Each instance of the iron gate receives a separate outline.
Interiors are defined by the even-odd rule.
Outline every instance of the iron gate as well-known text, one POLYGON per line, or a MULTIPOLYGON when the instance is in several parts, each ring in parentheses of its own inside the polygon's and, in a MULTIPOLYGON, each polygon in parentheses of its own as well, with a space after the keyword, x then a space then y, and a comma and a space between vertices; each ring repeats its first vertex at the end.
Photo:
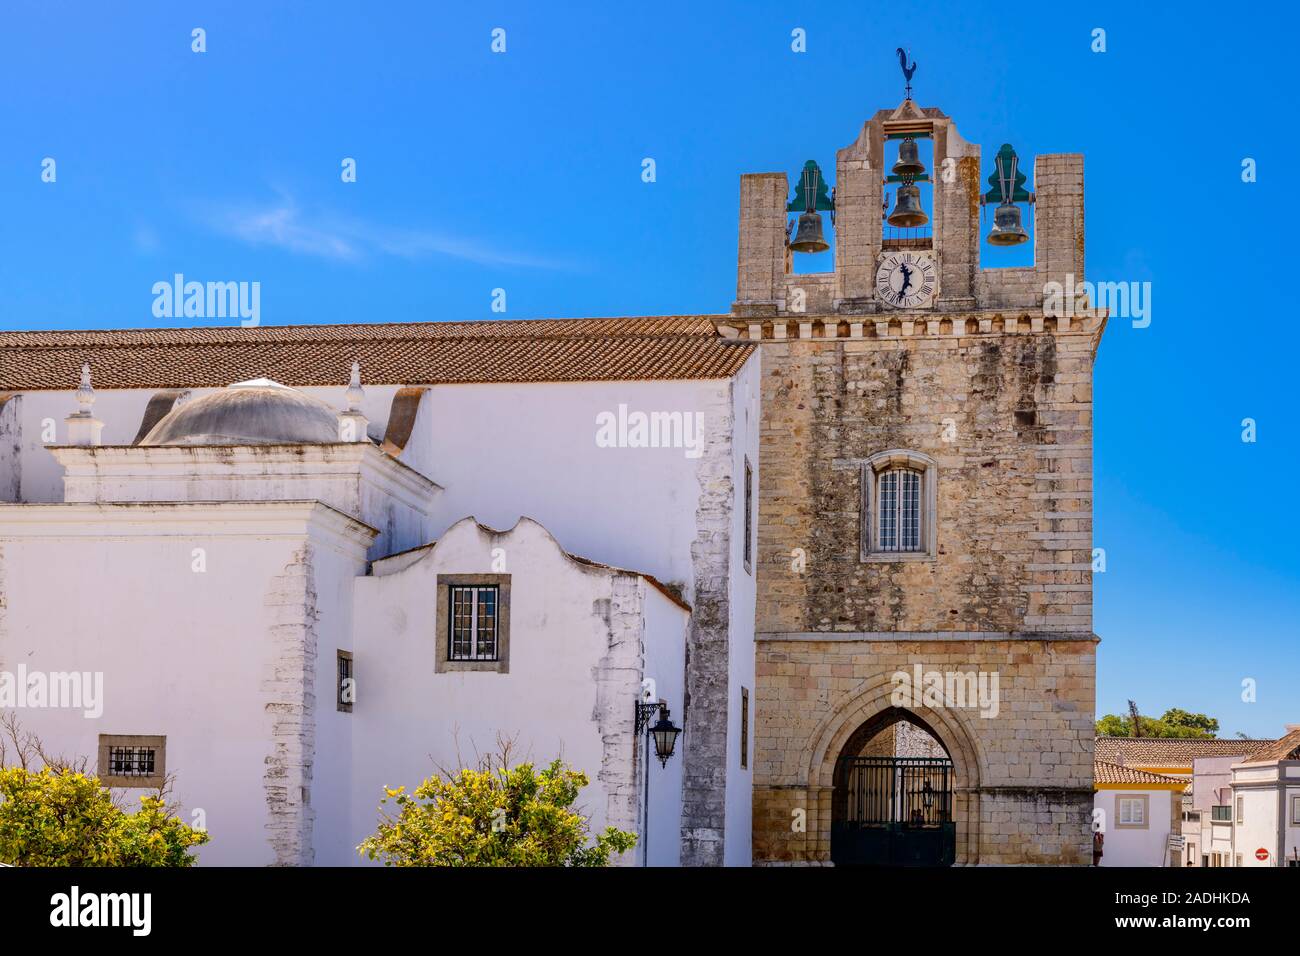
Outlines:
POLYGON ((948 866, 955 861, 955 825, 953 821, 952 762, 948 758, 848 757, 837 762, 833 810, 831 856, 835 865, 948 866))

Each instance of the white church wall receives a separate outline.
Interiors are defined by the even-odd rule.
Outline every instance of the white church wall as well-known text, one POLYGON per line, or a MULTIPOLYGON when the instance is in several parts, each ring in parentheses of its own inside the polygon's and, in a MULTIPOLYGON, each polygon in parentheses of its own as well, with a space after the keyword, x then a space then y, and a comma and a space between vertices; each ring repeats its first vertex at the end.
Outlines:
MULTIPOLYGON (((610 825, 637 830, 642 785, 632 763, 634 705, 643 675, 642 646, 644 633, 670 691, 674 633, 679 646, 688 615, 682 609, 646 614, 646 603, 670 603, 635 575, 582 564, 566 557, 544 527, 526 518, 499 534, 468 519, 457 523, 415 561, 397 558, 391 575, 382 560, 374 565, 374 576, 357 579, 354 611, 358 699, 352 714, 354 749, 353 846, 374 831, 382 788, 403 785, 410 791, 432 773, 474 763, 476 755, 494 752, 499 734, 514 740, 515 755, 543 764, 558 756, 589 775, 591 782, 579 799, 595 833, 610 825), (435 672, 439 575, 503 573, 511 575, 508 672, 435 672)), ((673 801, 680 801, 680 790, 669 787, 657 765, 652 771, 653 821, 671 819, 673 801)))
MULTIPOLYGON (((80 504, 0 506, 0 584, 5 598, 0 624, 0 670, 102 674, 102 715, 86 718, 83 709, 14 706, 18 718, 56 754, 89 757, 92 772, 96 771, 98 734, 166 735, 166 771, 176 776, 173 794, 188 822, 198 811, 213 840, 198 853, 203 865, 263 865, 277 861, 267 831, 273 797, 267 768, 285 756, 274 751, 271 701, 285 694, 302 701, 304 682, 281 664, 297 652, 284 637, 295 621, 311 620, 313 615, 291 591, 270 592, 307 553, 346 555, 355 573, 362 573, 371 531, 317 503, 258 503, 172 505, 168 507, 80 504)), ((327 642, 342 622, 327 595, 308 630, 327 642)), ((331 573, 315 590, 342 590, 337 574, 331 573)), ((302 707, 282 718, 291 724, 303 724, 302 707)), ((129 806, 147 791, 123 790, 129 806)), ((324 821, 336 813, 325 801, 324 821)))
POLYGON ((433 429, 434 479, 446 490, 437 506, 443 527, 469 514, 491 527, 510 528, 521 515, 531 516, 551 531, 570 552, 650 573, 666 582, 690 586, 695 582, 690 547, 696 531, 695 510, 700 490, 697 476, 703 457, 689 458, 683 448, 598 447, 597 415, 620 411, 703 412, 727 390, 727 381, 659 381, 468 385, 438 385, 429 390, 427 425, 433 429))
POLYGON ((759 478, 760 370, 758 358, 753 359, 736 376, 732 393, 734 430, 732 465, 735 477, 735 506, 732 518, 731 553, 729 565, 730 625, 726 803, 724 857, 727 866, 751 866, 753 786, 756 711, 754 627, 756 604, 758 499, 759 478), (745 462, 752 468, 752 488, 749 568, 745 562, 745 462), (748 689, 748 755, 742 768, 742 689, 748 689))
POLYGON ((428 538, 433 500, 439 491, 435 484, 372 445, 359 443, 328 445, 291 445, 124 447, 119 446, 55 447, 48 451, 65 469, 64 489, 66 501, 167 502, 171 501, 318 500, 373 526, 380 533, 372 548, 372 557, 421 544, 428 538))
MULTIPOLYGON (((670 720, 678 727, 682 727, 682 707, 685 685, 686 633, 689 619, 680 607, 652 588, 647 588, 645 602, 644 677, 655 680, 655 696, 668 704, 670 720)), ((654 755, 653 743, 647 744, 644 732, 637 743, 643 750, 642 759, 648 761, 648 801, 649 805, 648 848, 648 864, 652 866, 679 866, 682 791, 683 750, 680 736, 674 754, 663 766, 654 755)))
POLYGON ((365 569, 347 554, 316 548, 312 556, 315 609, 317 615, 314 684, 315 749, 311 787, 311 807, 313 814, 314 864, 325 866, 345 866, 357 863, 356 841, 352 841, 353 737, 353 713, 338 710, 337 658, 339 650, 355 653, 353 630, 355 583, 365 569))

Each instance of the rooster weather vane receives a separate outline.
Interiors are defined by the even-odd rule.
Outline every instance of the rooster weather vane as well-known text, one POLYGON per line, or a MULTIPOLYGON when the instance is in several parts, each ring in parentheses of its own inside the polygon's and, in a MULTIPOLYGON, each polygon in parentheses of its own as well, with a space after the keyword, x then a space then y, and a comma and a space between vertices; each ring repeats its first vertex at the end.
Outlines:
POLYGON ((910 69, 907 64, 907 54, 903 48, 897 48, 897 53, 902 71, 904 75, 906 83, 905 90, 905 98, 910 100, 911 96, 911 79, 916 70, 917 66, 915 61, 913 61, 910 69))

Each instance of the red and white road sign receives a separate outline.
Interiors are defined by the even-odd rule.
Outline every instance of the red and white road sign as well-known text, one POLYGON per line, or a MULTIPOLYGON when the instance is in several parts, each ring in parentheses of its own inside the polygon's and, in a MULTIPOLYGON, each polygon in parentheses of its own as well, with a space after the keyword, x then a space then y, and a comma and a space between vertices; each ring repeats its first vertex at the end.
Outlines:
POLYGON ((1256 859, 1263 861, 1267 860, 1269 856, 1269 852, 1266 848, 1260 847, 1255 852, 1256 859))

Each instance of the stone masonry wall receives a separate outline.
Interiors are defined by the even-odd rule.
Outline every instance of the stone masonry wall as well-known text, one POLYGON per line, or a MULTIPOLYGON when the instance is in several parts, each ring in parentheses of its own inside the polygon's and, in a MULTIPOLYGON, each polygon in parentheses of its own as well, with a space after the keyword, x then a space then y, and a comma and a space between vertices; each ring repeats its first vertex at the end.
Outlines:
POLYGON ((733 382, 719 392, 704 412, 704 446, 708 452, 700 458, 697 474, 700 487, 696 516, 697 535, 691 549, 695 584, 689 600, 693 610, 687 648, 686 691, 683 713, 683 796, 681 865, 685 866, 722 865, 724 861, 728 711, 731 528, 736 486, 732 476, 733 382))
MULTIPOLYGON (((645 822, 642 818, 644 766, 641 762, 649 758, 639 743, 630 701, 639 699, 644 671, 644 583, 633 574, 610 576, 610 596, 593 602, 593 617, 606 643, 606 653, 593 671, 597 689, 593 717, 599 728, 603 746, 602 762, 596 777, 606 789, 606 825, 632 832, 644 833, 645 822)), ((635 849, 614 858, 615 865, 634 866, 638 854, 635 849)))
POLYGON ((977 709, 915 710, 945 743, 955 763, 959 863, 1086 863, 1090 858, 1093 759, 1094 643, 1090 640, 1013 641, 993 640, 911 641, 809 640, 762 640, 758 646, 757 667, 754 861, 822 863, 829 861, 830 774, 844 738, 867 719, 888 709, 892 674, 920 664, 925 670, 995 672, 999 675, 999 708, 996 716, 982 717, 977 709), (792 826, 801 810, 807 823, 802 831, 792 826))
POLYGON ((312 835, 314 815, 310 801, 315 745, 315 709, 314 678, 317 650, 316 626, 317 616, 311 546, 304 545, 271 583, 262 601, 267 610, 270 653, 261 690, 265 693, 270 749, 266 761, 263 782, 268 811, 267 830, 277 866, 310 866, 314 858, 312 835))
POLYGON ((762 462, 758 532, 759 585, 758 632, 861 631, 1091 632, 1091 334, 1042 332, 998 335, 893 337, 861 340, 799 340, 764 343, 762 462), (895 448, 925 453, 937 460, 937 561, 865 563, 859 559, 861 461, 873 453, 895 448), (795 551, 801 548, 807 570, 796 570, 795 551))
POLYGON ((759 511, 754 861, 821 863, 829 861, 832 778, 835 760, 854 732, 890 710, 891 675, 896 671, 986 672, 999 678, 997 715, 946 705, 909 709, 935 732, 954 760, 958 863, 1086 863, 1089 858, 1095 655, 1091 610, 1091 376, 1098 329, 1054 330, 1035 328, 946 335, 887 334, 873 338, 765 340, 759 511), (860 550, 863 461, 888 448, 922 453, 936 462, 936 553, 933 559, 864 562, 860 550))

